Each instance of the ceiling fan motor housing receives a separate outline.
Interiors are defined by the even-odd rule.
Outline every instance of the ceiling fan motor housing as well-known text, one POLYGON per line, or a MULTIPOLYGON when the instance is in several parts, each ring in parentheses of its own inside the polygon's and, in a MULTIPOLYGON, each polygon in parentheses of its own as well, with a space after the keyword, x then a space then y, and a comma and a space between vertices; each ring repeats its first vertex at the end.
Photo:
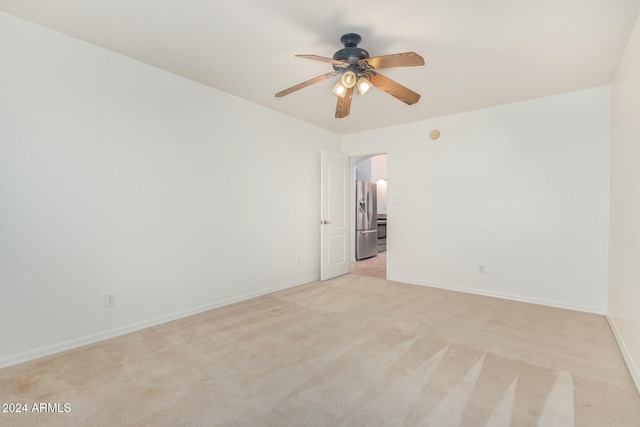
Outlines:
MULTIPOLYGON (((366 50, 357 47, 361 40, 360 35, 352 33, 341 36, 341 43, 346 47, 334 53, 333 59, 346 62, 352 65, 357 65, 360 60, 370 58, 369 54, 366 50)), ((334 69, 338 70, 344 68, 338 65, 334 65, 334 69)))

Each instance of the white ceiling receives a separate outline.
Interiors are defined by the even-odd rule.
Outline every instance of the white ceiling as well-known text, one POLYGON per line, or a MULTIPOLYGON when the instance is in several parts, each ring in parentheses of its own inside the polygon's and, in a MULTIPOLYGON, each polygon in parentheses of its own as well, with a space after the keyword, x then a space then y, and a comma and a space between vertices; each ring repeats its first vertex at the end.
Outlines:
POLYGON ((358 0, 322 1, 288 0, 0 0, 0 10, 70 35, 341 134, 347 134, 496 105, 610 84, 616 68, 640 10, 640 0, 397 0, 385 2, 358 0), (281 98, 273 97, 276 92, 332 70, 330 64, 294 58, 294 54, 313 54, 330 57, 341 48, 340 37, 350 31, 363 36, 360 46, 376 56, 413 50, 425 58, 426 66, 383 70, 383 74, 423 95, 418 105, 408 106, 376 88, 363 96, 354 95, 350 116, 343 119, 334 118, 336 98, 331 91, 334 81, 327 80, 281 98))

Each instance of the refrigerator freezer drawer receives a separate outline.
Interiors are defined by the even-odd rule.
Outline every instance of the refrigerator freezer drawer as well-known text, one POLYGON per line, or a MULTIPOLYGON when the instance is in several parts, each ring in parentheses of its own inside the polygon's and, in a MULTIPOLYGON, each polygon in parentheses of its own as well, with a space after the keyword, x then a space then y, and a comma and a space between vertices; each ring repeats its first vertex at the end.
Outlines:
POLYGON ((378 251, 377 244, 378 239, 377 236, 377 228, 372 230, 365 230, 357 232, 356 252, 356 259, 359 260, 375 256, 377 256, 378 251))

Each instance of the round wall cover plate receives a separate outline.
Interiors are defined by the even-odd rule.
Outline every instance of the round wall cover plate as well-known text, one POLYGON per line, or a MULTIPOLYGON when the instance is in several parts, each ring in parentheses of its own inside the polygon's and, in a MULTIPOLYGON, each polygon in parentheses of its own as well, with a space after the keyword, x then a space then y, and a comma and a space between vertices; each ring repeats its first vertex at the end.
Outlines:
POLYGON ((440 131, 435 129, 430 132, 430 137, 433 141, 434 140, 438 139, 440 135, 440 131))

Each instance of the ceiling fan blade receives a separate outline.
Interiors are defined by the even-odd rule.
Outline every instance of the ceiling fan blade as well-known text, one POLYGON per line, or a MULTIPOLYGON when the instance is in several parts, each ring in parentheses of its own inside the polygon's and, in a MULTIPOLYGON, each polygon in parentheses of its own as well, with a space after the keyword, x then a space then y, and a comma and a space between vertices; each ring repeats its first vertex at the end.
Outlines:
POLYGON ((296 56, 296 57, 313 60, 339 65, 347 66, 350 64, 349 63, 342 61, 316 55, 307 55, 299 54, 294 56, 296 56))
POLYGON ((419 94, 392 80, 378 73, 372 73, 370 80, 373 85, 379 89, 393 96, 403 102, 409 105, 417 103, 420 98, 419 94))
POLYGON ((345 95, 342 97, 338 97, 335 115, 336 118, 343 118, 349 115, 352 98, 353 91, 353 87, 347 89, 345 95))
POLYGON ((425 65, 424 59, 419 55, 414 52, 403 52, 405 53, 400 53, 369 58, 365 61, 375 69, 400 67, 419 66, 425 65))
POLYGON ((282 97, 296 91, 329 78, 336 76, 338 73, 334 72, 330 72, 323 75, 319 76, 298 84, 275 94, 276 97, 282 97))

